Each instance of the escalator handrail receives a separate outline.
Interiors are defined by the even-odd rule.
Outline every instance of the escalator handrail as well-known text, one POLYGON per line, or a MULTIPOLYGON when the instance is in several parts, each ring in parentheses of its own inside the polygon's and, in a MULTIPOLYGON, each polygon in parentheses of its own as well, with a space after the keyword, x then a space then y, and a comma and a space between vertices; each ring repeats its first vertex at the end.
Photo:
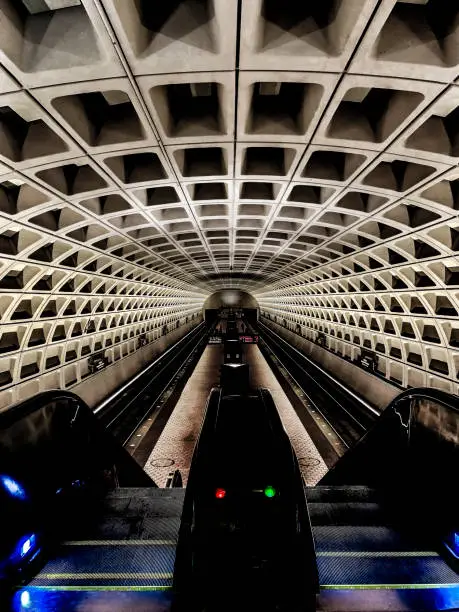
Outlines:
MULTIPOLYGON (((91 435, 94 441, 93 448, 99 448, 99 454, 103 450, 105 454, 102 458, 104 465, 115 469, 117 479, 121 474, 121 482, 114 482, 114 486, 134 486, 157 487, 156 483, 149 477, 129 454, 101 425, 91 409, 82 398, 70 391, 56 389, 42 392, 15 404, 0 414, 0 431, 6 431, 9 427, 13 427, 21 421, 25 421, 56 403, 60 404, 58 410, 60 415, 65 414, 68 419, 69 430, 75 430, 84 436, 91 435), (80 422, 83 428, 80 432, 80 422)), ((81 444, 82 449, 88 444, 87 437, 81 444)), ((28 446, 29 442, 25 439, 21 441, 24 447, 28 446)), ((102 467, 93 466, 96 471, 102 467)), ((56 456, 56 466, 60 458, 56 456)), ((48 474, 43 474, 44 478, 48 478, 48 474)), ((34 444, 38 444, 35 439, 34 444)))
POLYGON ((195 483, 196 474, 200 472, 199 467, 206 456, 211 445, 212 435, 215 430, 222 393, 221 388, 213 388, 209 394, 203 416, 200 433, 193 452, 184 499, 176 550, 173 580, 173 589, 176 595, 187 591, 190 587, 189 581, 190 577, 187 561, 191 550, 192 526, 194 509, 195 483))
POLYGON ((22 401, 14 404, 6 410, 0 413, 0 430, 42 409, 50 403, 64 399, 69 401, 69 407, 71 402, 75 402, 78 408, 90 411, 89 406, 79 396, 72 392, 58 389, 51 389, 53 390, 44 391, 22 401))
POLYGON ((181 525, 186 529, 187 521, 192 513, 194 490, 194 482, 195 474, 199 473, 198 468, 208 453, 216 426, 222 393, 221 388, 213 388, 209 395, 203 415, 200 433, 194 449, 189 471, 188 483, 186 489, 183 508, 181 525))
POLYGON ((398 395, 392 400, 384 411, 391 411, 402 401, 410 399, 427 399, 442 404, 451 410, 459 414, 459 396, 447 392, 439 389, 431 388, 415 387, 417 388, 411 388, 404 391, 398 395))
MULTIPOLYGON (((374 475, 371 476, 371 483, 365 482, 356 482, 356 478, 369 478, 364 475, 370 470, 371 461, 364 460, 369 458, 368 451, 376 452, 376 448, 382 441, 378 437, 378 432, 385 431, 384 427, 391 427, 392 437, 390 441, 391 447, 387 460, 395 463, 397 459, 397 451, 393 444, 402 439, 403 452, 410 454, 411 434, 413 424, 412 401, 422 399, 431 401, 444 407, 455 414, 459 420, 459 397, 442 390, 431 388, 416 387, 404 391, 392 400, 375 423, 355 445, 348 450, 345 454, 325 475, 319 484, 329 485, 338 484, 370 484, 377 487, 379 477, 382 485, 383 480, 390 481, 391 475, 387 470, 382 471, 384 477, 381 481, 378 468, 374 470, 374 475), (399 438, 394 438, 396 432, 393 428, 393 422, 398 423, 399 438), (399 411, 399 407, 405 403, 408 409, 404 415, 399 411), (347 481, 342 480, 347 477, 347 481)), ((387 446, 387 439, 383 442, 387 446)))
POLYGON ((301 535, 307 558, 308 567, 310 572, 311 586, 316 592, 319 592, 319 579, 313 532, 305 492, 303 481, 297 458, 283 424, 273 398, 268 389, 260 388, 258 391, 259 396, 265 408, 266 413, 269 419, 270 426, 276 440, 280 443, 282 456, 288 457, 290 466, 289 467, 290 475, 296 486, 296 501, 298 508, 302 529, 301 535))

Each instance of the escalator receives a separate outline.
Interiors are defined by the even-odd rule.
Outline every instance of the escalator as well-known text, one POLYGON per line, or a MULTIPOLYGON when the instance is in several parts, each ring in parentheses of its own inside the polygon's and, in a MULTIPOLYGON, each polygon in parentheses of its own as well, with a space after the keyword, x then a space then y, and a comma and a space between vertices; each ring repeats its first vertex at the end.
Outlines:
POLYGON ((459 576, 440 554, 437 543, 402 524, 387 506, 387 499, 376 490, 365 487, 338 487, 316 486, 306 491, 314 538, 320 582, 320 594, 318 598, 318 610, 325 609, 329 611, 392 610, 406 610, 427 611, 456 609, 459 604, 459 576))
POLYGON ((313 609, 318 582, 313 543, 302 479, 297 460, 283 427, 270 393, 265 389, 252 389, 240 394, 227 393, 225 387, 212 390, 202 431, 192 460, 179 536, 174 581, 178 610, 218 612, 234 610, 247 611, 255 610, 292 612, 313 609))
POLYGON ((91 610, 110 601, 111 611, 134 610, 142 603, 152 609, 168 600, 165 594, 171 587, 176 543, 183 503, 183 490, 159 489, 127 452, 101 425, 99 421, 81 399, 69 392, 55 391, 41 394, 0 414, 0 514, 2 529, 0 544, 1 611, 91 610))
POLYGON ((459 506, 457 492, 459 398, 433 389, 411 389, 398 396, 388 407, 375 425, 325 476, 319 486, 308 488, 306 492, 313 530, 321 589, 317 609, 336 610, 412 610, 421 611, 459 609, 459 528, 459 506))
POLYGON ((102 427, 90 409, 74 394, 58 391, 41 394, 0 414, 0 514, 2 529, 0 544, 1 610, 27 611, 167 611, 173 606, 188 610, 233 609, 322 610, 341 612, 454 610, 459 608, 458 545, 458 504, 455 484, 458 464, 459 399, 455 396, 429 389, 412 389, 397 397, 359 443, 352 447, 316 487, 303 487, 296 461, 272 400, 264 391, 250 391, 250 403, 231 393, 226 400, 219 389, 211 394, 186 489, 159 489, 127 453, 102 427), (249 490, 247 505, 238 504, 236 514, 210 508, 221 501, 216 489, 244 488, 230 478, 233 467, 244 471, 249 490), (264 421, 250 466, 246 454, 249 437, 239 436, 235 423, 243 424, 245 417, 248 434, 259 419, 264 421), (254 507, 263 539, 248 540, 240 526, 255 520, 254 507), (232 554, 224 572, 217 571, 228 541, 232 554), (241 584, 249 576, 251 595, 245 601, 241 584), (217 449, 225 460, 221 469, 211 459, 217 449), (264 495, 263 503, 252 505, 250 495, 264 495), (252 477, 262 475, 263 485, 251 486, 252 477), (234 411, 235 421, 229 426, 229 411, 234 411), (205 503, 204 488, 213 494, 205 503), (253 420, 246 414, 253 402, 253 420), (219 429, 231 437, 225 443, 219 429), (209 526, 215 531, 211 540, 209 526))
MULTIPOLYGON (((21 598, 23 591, 28 592, 29 598, 35 600, 37 592, 62 592, 77 593, 80 602, 94 597, 91 593, 115 591, 119 593, 149 592, 154 602, 157 598, 154 593, 163 593, 171 589, 177 540, 184 495, 183 489, 150 489, 120 488, 108 494, 97 510, 97 517, 82 526, 80 522, 76 529, 70 524, 66 530, 65 539, 56 546, 49 560, 16 596, 21 598)), ((111 606, 112 610, 136 609, 127 605, 135 595, 130 599, 126 594, 123 599, 124 608, 115 603, 111 606)), ((68 609, 68 598, 64 597, 58 610, 68 609)))

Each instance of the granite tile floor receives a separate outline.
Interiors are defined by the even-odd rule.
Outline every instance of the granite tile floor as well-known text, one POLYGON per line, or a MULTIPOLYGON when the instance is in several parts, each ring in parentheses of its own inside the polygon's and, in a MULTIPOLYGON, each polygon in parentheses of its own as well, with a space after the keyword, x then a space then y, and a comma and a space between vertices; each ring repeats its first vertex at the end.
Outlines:
MULTIPOLYGON (((184 485, 186 485, 193 453, 202 423, 207 397, 211 389, 219 384, 219 371, 222 360, 222 348, 216 345, 206 348, 195 370, 187 383, 165 428, 145 465, 145 470, 160 487, 165 486, 169 472, 177 468, 181 471, 184 485)), ((248 344, 245 348, 246 361, 250 364, 251 384, 255 387, 265 387, 270 389, 280 414, 283 423, 298 458, 306 485, 315 485, 327 471, 326 465, 263 356, 257 346, 248 344)))

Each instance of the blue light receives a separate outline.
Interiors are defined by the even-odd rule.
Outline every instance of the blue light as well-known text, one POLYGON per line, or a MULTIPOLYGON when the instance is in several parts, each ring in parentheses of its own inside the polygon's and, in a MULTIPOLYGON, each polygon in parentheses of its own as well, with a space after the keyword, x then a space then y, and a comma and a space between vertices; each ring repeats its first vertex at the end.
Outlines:
POLYGON ((22 557, 26 555, 31 549, 33 545, 34 540, 34 536, 32 536, 26 540, 22 545, 21 550, 21 555, 22 557))
POLYGON ((44 594, 44 599, 40 592, 36 591, 33 587, 28 587, 27 589, 19 590, 14 594, 12 604, 12 610, 15 612, 24 612, 29 610, 33 610, 36 612, 52 609, 56 609, 54 607, 50 608, 46 605, 47 594, 44 594), (46 601, 41 601, 42 598, 46 601))
POLYGON ((31 534, 21 538, 17 544, 13 553, 10 558, 13 563, 18 563, 22 561, 26 556, 29 562, 35 555, 39 551, 35 550, 36 548, 36 538, 35 534, 31 534))
POLYGON ((452 541, 453 545, 453 551, 455 555, 459 557, 459 533, 457 532, 456 531, 453 535, 452 541))
POLYGON ((22 608, 26 609, 30 607, 31 603, 31 599, 29 591, 25 590, 20 594, 20 601, 22 608))
POLYGON ((453 610, 457 610, 459 606, 459 589, 457 585, 450 585, 440 589, 433 591, 434 597, 433 607, 428 609, 432 609, 440 611, 453 610))
POLYGON ((25 491, 19 483, 12 478, 8 476, 0 476, 0 481, 3 486, 8 492, 11 496, 16 497, 21 499, 25 499, 26 495, 25 491))
POLYGON ((453 532, 446 540, 446 545, 447 547, 454 556, 459 559, 459 532, 453 532))

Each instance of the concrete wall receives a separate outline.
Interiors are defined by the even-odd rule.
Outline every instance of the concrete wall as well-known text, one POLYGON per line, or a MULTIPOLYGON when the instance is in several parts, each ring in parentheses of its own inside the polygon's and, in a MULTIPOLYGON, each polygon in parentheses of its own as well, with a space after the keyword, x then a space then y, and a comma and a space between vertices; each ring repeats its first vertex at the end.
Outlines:
POLYGON ((130 355, 122 359, 111 364, 103 370, 89 377, 80 383, 69 389, 78 395, 92 407, 94 407, 102 401, 105 397, 151 362, 154 358, 158 356, 175 343, 187 333, 201 322, 203 318, 199 318, 172 331, 149 344, 137 350, 130 355))
POLYGON ((359 367, 297 334, 262 316, 262 322, 285 339, 293 346, 315 361, 339 380, 351 388, 371 403, 383 410, 401 391, 399 388, 365 371, 359 367))

